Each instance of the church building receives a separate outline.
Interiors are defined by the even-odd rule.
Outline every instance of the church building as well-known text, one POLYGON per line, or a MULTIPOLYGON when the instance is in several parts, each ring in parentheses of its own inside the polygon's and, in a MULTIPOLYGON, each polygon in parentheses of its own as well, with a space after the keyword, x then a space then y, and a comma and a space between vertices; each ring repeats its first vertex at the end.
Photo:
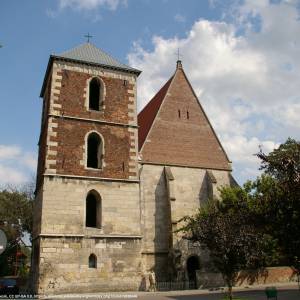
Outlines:
POLYGON ((40 96, 43 100, 34 215, 32 282, 34 290, 39 293, 53 294, 58 293, 133 290, 145 290, 145 275, 154 270, 157 281, 197 281, 196 273, 209 271, 211 267, 206 251, 199 246, 191 244, 175 231, 180 227, 179 221, 185 216, 194 214, 198 208, 210 198, 218 195, 218 186, 235 184, 231 174, 231 164, 194 91, 184 71, 181 61, 177 61, 174 73, 138 115, 137 112, 137 79, 141 71, 123 64, 89 42, 59 55, 50 56, 40 96))

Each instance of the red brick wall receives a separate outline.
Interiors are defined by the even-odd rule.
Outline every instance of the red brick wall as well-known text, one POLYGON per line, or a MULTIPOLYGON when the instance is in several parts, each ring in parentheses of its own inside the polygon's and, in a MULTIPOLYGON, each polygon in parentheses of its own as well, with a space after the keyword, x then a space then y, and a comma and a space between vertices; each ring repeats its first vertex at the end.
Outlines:
POLYGON ((43 106, 41 120, 41 130, 39 140, 39 145, 38 164, 37 171, 36 186, 37 191, 38 189, 42 183, 43 179, 43 174, 45 170, 45 165, 47 141, 48 121, 48 116, 50 104, 51 84, 51 75, 48 81, 43 100, 43 106))
POLYGON ((39 178, 44 171, 45 159, 56 161, 56 163, 50 165, 50 169, 55 169, 57 174, 127 179, 131 176, 136 176, 135 172, 129 171, 129 162, 135 160, 135 157, 129 152, 134 150, 133 141, 133 133, 129 131, 129 127, 116 125, 104 124, 92 121, 68 119, 67 116, 107 122, 112 122, 126 124, 130 121, 128 104, 133 104, 129 98, 133 96, 132 91, 135 87, 128 82, 124 85, 124 79, 101 77, 104 83, 106 94, 104 100, 104 108, 100 111, 89 111, 86 106, 85 91, 88 79, 94 76, 88 74, 67 70, 63 70, 56 73, 62 77, 62 79, 56 79, 57 83, 61 83, 61 87, 54 85, 55 89, 54 96, 58 98, 54 99, 53 104, 60 104, 61 108, 56 107, 53 109, 59 112, 60 117, 52 117, 52 122, 58 125, 51 130, 57 135, 50 134, 49 138, 50 142, 57 142, 57 146, 50 145, 46 145, 46 138, 47 126, 42 127, 41 138, 39 164, 39 178), (96 131, 102 135, 104 139, 104 167, 102 169, 86 169, 86 163, 84 155, 85 138, 87 133, 91 131, 96 131), (45 157, 46 148, 50 150, 57 151, 57 155, 49 155, 45 157))
POLYGON ((295 270, 290 267, 284 266, 282 267, 273 267, 265 268, 264 270, 260 271, 252 271, 250 270, 240 271, 237 280, 236 286, 250 285, 255 284, 261 284, 282 283, 286 283, 294 281, 296 281, 297 276, 295 270))
POLYGON ((129 95, 128 90, 132 90, 133 88, 132 84, 123 85, 124 81, 121 79, 102 77, 100 76, 105 85, 106 95, 104 101, 105 109, 100 111, 88 111, 85 105, 84 89, 86 86, 87 80, 93 76, 85 73, 81 73, 67 70, 63 70, 59 99, 56 103, 62 104, 62 110, 64 114, 84 118, 88 118, 112 122, 128 123, 128 111, 129 95))
POLYGON ((129 154, 130 142, 130 134, 127 128, 116 126, 105 125, 61 118, 55 119, 58 124, 58 127, 52 129, 57 133, 57 137, 51 137, 51 141, 58 141, 58 146, 56 148, 58 154, 54 157, 48 155, 48 159, 56 159, 56 165, 50 167, 55 167, 57 173, 61 174, 100 177, 119 178, 126 179, 130 175, 136 175, 134 174, 129 174, 128 165, 130 158, 129 154), (85 144, 85 136, 90 131, 96 131, 103 136, 105 145, 104 144, 105 150, 104 159, 105 167, 101 170, 91 170, 87 169, 82 165, 80 163, 84 156, 83 147, 85 144), (125 168, 123 172, 123 161, 125 168))

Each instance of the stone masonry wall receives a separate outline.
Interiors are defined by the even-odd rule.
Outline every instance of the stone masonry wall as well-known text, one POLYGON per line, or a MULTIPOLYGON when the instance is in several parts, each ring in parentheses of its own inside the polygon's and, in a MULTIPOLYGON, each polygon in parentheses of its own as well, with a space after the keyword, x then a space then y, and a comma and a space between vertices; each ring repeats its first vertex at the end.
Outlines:
POLYGON ((94 181, 88 180, 59 178, 55 177, 51 178, 46 177, 44 182, 43 191, 43 200, 41 234, 52 235, 64 235, 68 234, 79 235, 95 235, 110 234, 133 235, 141 235, 140 222, 139 195, 138 183, 108 182, 94 181), (97 191, 101 197, 102 221, 102 228, 85 228, 85 214, 86 196, 91 189, 97 191))
MULTIPOLYGON (((187 257, 194 254, 200 256, 199 247, 189 247, 186 243, 182 241, 180 234, 171 234, 171 231, 179 228, 182 224, 177 222, 184 216, 194 214, 203 202, 207 201, 209 196, 208 181, 205 169, 190 168, 184 167, 169 167, 174 178, 172 195, 174 200, 168 199, 168 194, 164 166, 143 164, 140 171, 142 206, 142 228, 144 235, 142 248, 143 262, 146 271, 154 268, 158 276, 162 274, 167 277, 165 266, 167 263, 170 248, 177 248, 181 250, 182 254, 181 266, 184 270, 187 257)), ((217 181, 213 186, 214 196, 218 195, 217 188, 223 185, 228 185, 231 183, 229 171, 211 170, 217 181)), ((206 253, 202 253, 204 264, 208 264, 208 259, 206 253)))
POLYGON ((139 193, 139 183, 112 182, 62 178, 54 176, 55 177, 45 177, 43 188, 43 198, 40 193, 36 199, 36 206, 42 213, 35 221, 35 228, 34 245, 39 241, 39 256, 34 261, 40 265, 33 268, 40 274, 33 276, 33 285, 39 293, 55 293, 114 290, 135 290, 139 288, 141 277, 141 239, 139 193), (101 208, 102 228, 85 228, 86 195, 92 190, 97 191, 101 197, 101 208), (88 258, 91 253, 97 255, 97 269, 88 268, 88 258))
POLYGON ((74 237, 62 238, 45 238, 41 238, 40 269, 38 291, 41 294, 73 293, 80 292, 114 291, 129 290, 138 290, 141 283, 140 239, 112 238, 78 238, 74 237), (89 268, 88 263, 89 254, 95 254, 97 258, 97 268, 89 268))

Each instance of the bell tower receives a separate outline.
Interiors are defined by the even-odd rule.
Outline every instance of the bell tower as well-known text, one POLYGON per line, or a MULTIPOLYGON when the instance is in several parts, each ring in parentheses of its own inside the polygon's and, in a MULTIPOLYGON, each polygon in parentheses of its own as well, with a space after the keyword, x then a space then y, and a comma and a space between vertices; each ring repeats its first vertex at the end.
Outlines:
POLYGON ((123 64, 90 43, 86 43, 59 55, 51 55, 48 64, 41 92, 43 107, 39 145, 39 154, 34 215, 32 282, 36 291, 40 293, 51 293, 136 289, 140 278, 141 261, 140 257, 141 239, 138 166, 138 145, 136 91, 136 81, 140 71, 123 64))

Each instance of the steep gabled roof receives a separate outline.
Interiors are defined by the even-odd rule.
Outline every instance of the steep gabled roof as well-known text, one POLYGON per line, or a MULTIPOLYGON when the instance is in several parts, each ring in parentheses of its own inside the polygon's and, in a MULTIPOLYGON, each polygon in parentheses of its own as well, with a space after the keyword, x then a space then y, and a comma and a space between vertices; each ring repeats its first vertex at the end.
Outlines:
POLYGON ((85 43, 65 52, 58 54, 50 55, 50 56, 45 76, 40 96, 43 97, 44 92, 46 87, 46 81, 54 60, 63 60, 78 63, 90 65, 103 67, 104 68, 117 70, 135 74, 138 76, 141 72, 141 71, 121 63, 117 60, 94 45, 90 43, 85 43))
POLYGON ((173 78, 173 75, 166 83, 150 101, 138 115, 138 121, 139 129, 138 133, 139 143, 139 150, 140 150, 146 138, 154 120, 163 101, 173 78))
POLYGON ((163 87, 140 113, 138 116, 139 134, 139 149, 143 163, 184 166, 189 167, 204 168, 208 169, 231 170, 230 161, 219 140, 192 87, 184 72, 180 61, 178 61, 175 73, 163 87))

